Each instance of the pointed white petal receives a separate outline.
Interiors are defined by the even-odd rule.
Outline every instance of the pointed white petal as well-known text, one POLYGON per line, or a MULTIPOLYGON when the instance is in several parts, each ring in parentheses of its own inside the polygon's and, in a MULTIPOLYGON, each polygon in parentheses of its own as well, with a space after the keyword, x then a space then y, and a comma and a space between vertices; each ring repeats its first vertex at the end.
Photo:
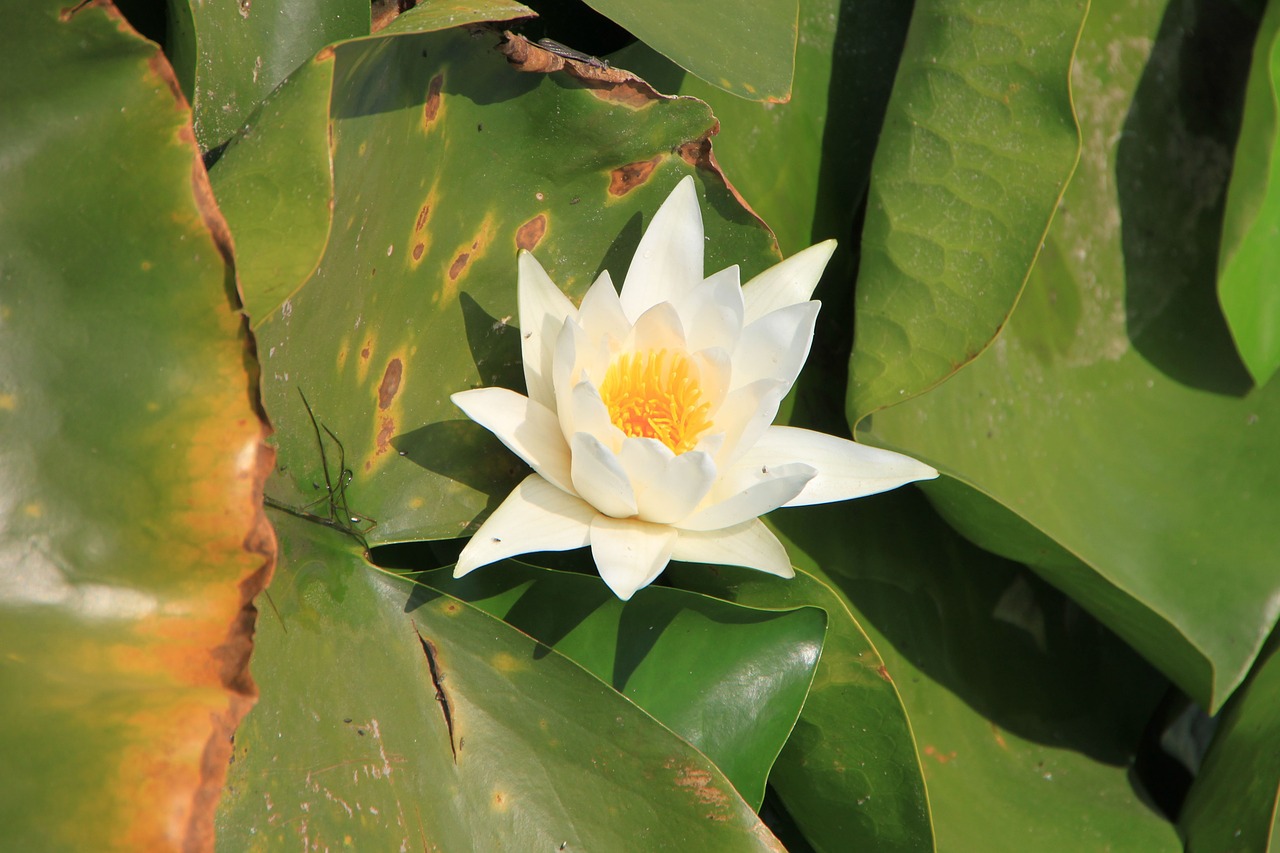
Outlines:
POLYGON ((709 492, 716 478, 717 472, 711 456, 704 452, 692 451, 677 455, 658 440, 646 438, 627 438, 622 442, 619 459, 634 490, 638 517, 644 521, 667 524, 679 521, 691 513, 709 492))
POLYGON ((634 516, 637 510, 635 497, 626 473, 615 455, 596 437, 584 432, 577 432, 570 438, 572 460, 571 471, 574 488, 584 499, 602 513, 619 518, 634 516))
POLYGON ((683 351, 687 349, 685 330, 675 307, 669 303, 660 303, 645 311, 637 320, 625 345, 626 350, 645 351, 663 349, 683 351))
POLYGON ((715 460, 718 468, 724 471, 744 452, 751 447, 772 423, 787 389, 780 383, 765 378, 728 393, 721 407, 714 415, 716 429, 724 434, 724 443, 715 460))
POLYGON ((698 370, 698 384, 705 402, 710 403, 710 411, 713 417, 723 403, 728 391, 732 376, 732 362, 727 350, 716 347, 694 352, 691 357, 698 370))
POLYGON ((753 472, 738 471, 739 476, 732 484, 732 491, 724 479, 717 483, 708 497, 706 505, 676 525, 681 529, 699 531, 714 530, 740 524, 786 504, 802 491, 806 483, 816 475, 815 469, 805 464, 796 463, 770 468, 757 469, 753 472))
POLYGON ((654 216, 640 241, 625 278, 621 296, 621 304, 628 319, 634 322, 640 315, 654 305, 690 290, 703 279, 704 233, 695 185, 691 176, 686 176, 678 184, 654 216))
POLYGON ((733 353, 733 368, 732 387, 736 388, 760 379, 772 379, 784 384, 786 389, 790 389, 807 357, 812 343, 819 304, 811 300, 774 311, 747 326, 743 331, 737 348, 733 353))
POLYGON ((450 398, 469 418, 490 431, 507 447, 547 480, 569 493, 573 493, 570 474, 570 453, 555 413, 539 403, 508 389, 492 387, 458 392, 450 398))
POLYGON ((695 351, 717 347, 733 353, 743 328, 744 307, 738 269, 736 265, 710 276, 676 303, 686 334, 688 349, 695 351))
POLYGON ((850 499, 893 489, 910 482, 935 478, 939 475, 935 469, 906 455, 865 445, 817 432, 784 426, 771 426, 761 438, 734 463, 733 469, 756 470, 763 466, 771 468, 788 463, 801 462, 816 468, 818 473, 787 506, 798 506, 850 499))
POLYGON ((777 309, 809 300, 836 246, 836 240, 827 240, 804 250, 761 273, 742 287, 746 306, 745 322, 750 323, 777 309))
POLYGON ((611 336, 620 342, 626 337, 631 325, 622 309, 620 301, 607 269, 601 274, 582 299, 578 313, 578 321, 594 342, 598 342, 606 336, 611 336))
POLYGON ((632 519, 620 519, 597 515, 592 521, 590 535, 592 554, 601 577, 620 599, 628 601, 637 590, 648 585, 665 569, 677 540, 677 531, 669 526, 652 524, 632 519))
POLYGON ((585 380, 574 387, 568 405, 574 425, 574 432, 585 432, 600 440, 607 448, 616 453, 621 447, 625 436, 619 428, 613 425, 607 408, 594 384, 585 380))
POLYGON ((529 397, 549 408, 556 407, 551 384, 551 372, 554 343, 566 318, 577 315, 576 309, 549 277, 533 255, 523 249, 518 256, 518 308, 525 379, 529 397))
POLYGON ((536 474, 531 474, 519 484, 478 530, 463 549, 453 573, 454 577, 460 577, 477 568, 507 557, 538 551, 561 551, 585 546, 589 543, 591 522, 597 513, 583 501, 566 493, 536 474))
POLYGON ((672 559, 689 562, 743 566, 786 578, 794 577, 794 571, 787 552, 774 534, 758 518, 732 527, 709 531, 681 531, 672 554, 672 559))

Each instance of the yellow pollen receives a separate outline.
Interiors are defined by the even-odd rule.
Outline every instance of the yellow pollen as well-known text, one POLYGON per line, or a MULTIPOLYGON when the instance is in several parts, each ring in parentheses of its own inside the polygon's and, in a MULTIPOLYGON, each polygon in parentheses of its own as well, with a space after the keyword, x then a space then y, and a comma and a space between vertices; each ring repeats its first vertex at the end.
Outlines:
POLYGON ((703 400, 695 366, 686 354, 663 350, 623 353, 613 359, 600 386, 600 392, 613 424, 630 437, 656 438, 678 455, 693 448, 701 434, 710 427, 709 404, 703 400))

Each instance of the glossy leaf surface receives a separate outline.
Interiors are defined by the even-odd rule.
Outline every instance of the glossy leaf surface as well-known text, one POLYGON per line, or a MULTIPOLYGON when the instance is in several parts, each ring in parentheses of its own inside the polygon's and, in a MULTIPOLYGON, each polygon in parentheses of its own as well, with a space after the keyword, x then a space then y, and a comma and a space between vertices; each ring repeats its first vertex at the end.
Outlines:
POLYGON ((1280 657, 1274 650, 1260 659, 1255 671, 1224 713, 1183 809, 1180 824, 1187 838, 1187 853, 1266 851, 1272 853, 1280 848, 1280 725, 1275 711, 1280 705, 1280 657))
POLYGON ((641 591, 624 604, 596 577, 549 570, 507 561, 454 581, 448 568, 418 576, 419 581, 482 609, 559 652, 609 684, 710 758, 754 808, 760 809, 769 770, 791 732, 809 689, 822 648, 827 615, 813 606, 785 612, 753 610, 679 590, 654 586, 641 591))
POLYGON ((797 39, 797 0, 755 0, 748 8, 736 0, 703 0, 695 5, 675 0, 651 0, 643 4, 614 0, 587 0, 589 5, 619 24, 669 59, 717 88, 753 100, 786 101, 790 95, 797 39))
POLYGON ((1219 298, 1238 351, 1257 385, 1265 385, 1280 365, 1280 183, 1275 177, 1280 170, 1280 5, 1270 2, 1257 37, 1225 209, 1218 281, 1219 298))
POLYGON ((1268 426, 1280 418, 1280 386, 1253 390, 1215 305, 1216 244, 1236 112, 1219 91, 1237 91, 1248 60, 1187 62, 1213 45, 1232 45, 1251 33, 1251 21, 1227 7, 1150 2, 1088 19, 1074 84, 1087 148, 1022 299, 1001 338, 980 359, 925 397, 874 415, 865 437, 921 456, 951 477, 928 488, 951 521, 985 547, 1025 561, 1107 624, 1208 709, 1216 709, 1243 678, 1275 621, 1280 585, 1271 541, 1261 534, 1280 514, 1280 433, 1268 426))
POLYGON ((263 616, 253 664, 255 677, 264 685, 262 699, 236 735, 235 758, 219 816, 219 850, 269 850, 297 844, 338 847, 348 837, 375 849, 542 850, 692 849, 722 851, 782 849, 722 774, 707 759, 605 684, 558 653, 467 603, 382 573, 356 555, 352 539, 313 523, 280 516, 282 561, 271 594, 279 615, 263 616))
POLYGON ((1014 307, 1077 158, 1080 144, 1068 82, 1075 42, 1088 6, 1087 0, 1065 0, 1003 7, 977 0, 924 0, 917 2, 873 164, 856 297, 855 345, 850 365, 849 409, 851 422, 928 390, 967 364, 989 345, 1014 307))
MULTIPOLYGON (((517 250, 530 248, 561 287, 576 298, 604 268, 622 277, 645 223, 682 174, 695 172, 704 202, 708 272, 739 263, 745 279, 778 260, 769 231, 739 204, 702 152, 715 120, 700 101, 658 99, 645 84, 614 71, 598 76, 519 72, 495 48, 496 35, 450 32, 377 38, 337 47, 332 99, 334 191, 333 225, 317 268, 298 283, 245 279, 250 306, 283 300, 253 315, 264 363, 263 398, 274 423, 289 486, 278 498, 302 506, 322 495, 323 476, 316 437, 299 392, 306 396, 318 421, 334 434, 326 453, 352 471, 346 494, 350 508, 376 523, 368 537, 373 543, 458 536, 503 498, 522 475, 521 463, 451 404, 449 393, 484 384, 522 388, 515 288, 517 250)), ((299 147, 287 121, 263 125, 253 156, 272 161, 299 147)), ((240 202, 231 226, 273 216, 240 202)), ((247 257, 249 269, 266 270, 270 262, 247 257)), ((263 192, 261 204, 273 207, 281 196, 263 192)), ((314 212, 315 198, 301 203, 314 212)))
MULTIPOLYGON (((772 516, 799 568, 836 590, 883 660, 883 676, 899 693, 914 732, 928 792, 929 815, 939 850, 1074 852, 1115 850, 1177 851, 1178 837, 1172 826, 1144 803, 1129 781, 1129 763, 1141 728, 1164 689, 1164 680, 1073 604, 1023 569, 971 547, 934 516, 918 495, 906 490, 847 503, 779 511, 772 516)), ((789 582, 731 570, 724 572, 726 593, 744 603, 779 594, 789 582)), ((871 775, 863 803, 847 801, 844 808, 858 812, 894 790, 896 778, 871 775)), ((828 738, 847 737, 839 715, 827 727, 828 738)))
POLYGON ((262 424, 250 397, 252 358, 235 298, 226 232, 213 205, 186 110, 167 63, 156 47, 137 36, 110 7, 41 2, 16 5, 7 14, 8 39, 0 60, 0 199, 0 526, 0 820, 5 848, 15 850, 199 849, 211 843, 212 810, 226 766, 228 737, 255 694, 245 671, 253 620, 246 601, 265 582, 273 543, 260 508, 261 481, 270 465, 262 424))

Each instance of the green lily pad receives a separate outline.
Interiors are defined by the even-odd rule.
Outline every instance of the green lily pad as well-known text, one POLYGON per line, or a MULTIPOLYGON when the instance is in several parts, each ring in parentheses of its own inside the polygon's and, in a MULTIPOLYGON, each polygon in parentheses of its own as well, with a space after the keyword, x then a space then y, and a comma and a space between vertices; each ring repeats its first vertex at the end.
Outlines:
POLYGON ((1219 298, 1240 355, 1257 385, 1265 385, 1280 365, 1280 181, 1274 177, 1280 169, 1280 111, 1276 105, 1280 92, 1280 5, 1269 4, 1257 37, 1225 209, 1218 281, 1219 298))
POLYGON ((801 566, 794 579, 786 580, 747 570, 673 563, 666 573, 679 586, 755 607, 819 606, 828 613, 828 630, 818 671, 796 728, 770 774, 770 781, 809 843, 818 850, 872 849, 878 851, 917 851, 934 849, 924 778, 912 729, 890 672, 841 593, 826 578, 801 566))
MULTIPOLYGON (((579 296, 603 268, 622 276, 645 223, 681 176, 695 173, 703 200, 709 271, 741 263, 744 279, 777 261, 776 244, 768 230, 737 201, 704 152, 716 122, 705 104, 689 99, 663 99, 626 74, 604 81, 577 67, 549 74, 521 72, 494 49, 497 36, 453 30, 373 39, 337 46, 332 88, 333 225, 316 268, 299 281, 245 278, 246 301, 253 307, 271 303, 260 292, 285 298, 253 317, 264 364, 263 400, 274 424, 286 485, 274 498, 302 507, 324 495, 324 474, 316 435, 302 397, 322 427, 332 480, 343 479, 347 504, 367 526, 370 543, 459 536, 490 510, 520 479, 523 464, 453 406, 448 394, 476 385, 521 386, 515 286, 517 250, 530 248, 566 292, 579 296)), ((256 156, 272 163, 300 146, 287 122, 268 122, 256 130, 256 156)), ((289 214, 250 210, 256 198, 267 208, 299 192, 245 193, 231 227, 289 214)), ((264 271, 271 262, 248 257, 246 265, 264 271)), ((307 266, 301 255, 291 262, 291 275, 307 266)), ((300 202, 313 212, 318 201, 300 202)))
POLYGON ((759 611, 680 590, 653 586, 640 591, 630 602, 621 602, 597 578, 575 573, 553 571, 508 561, 454 581, 449 568, 423 574, 415 579, 488 612, 559 652, 610 685, 710 758, 754 809, 761 807, 769 770, 786 741, 805 702, 822 649, 827 617, 819 608, 807 607, 781 612, 759 611))
POLYGON ((772 516, 798 567, 835 587, 875 646, 907 712, 924 769, 931 822, 939 850, 1041 853, 1126 850, 1179 851, 1177 831, 1132 787, 1130 763, 1141 731, 1168 682, 1070 601, 1021 567, 973 548, 938 519, 914 490, 906 489, 853 502, 780 511, 772 516))
POLYGON ((784 102, 790 97, 797 42, 797 0, 755 0, 748 9, 736 0, 704 0, 694 5, 677 0, 652 0, 643 4, 614 0, 587 0, 587 4, 633 33, 652 48, 715 87, 747 99, 784 102))
POLYGON ((1261 657, 1253 674, 1225 711, 1180 816, 1180 825, 1186 837, 1188 853, 1239 853, 1280 850, 1280 829, 1277 805, 1280 801, 1280 726, 1275 713, 1280 704, 1280 655, 1273 649, 1265 657, 1261 657))
POLYGON ((261 101, 284 79, 326 45, 339 40, 370 33, 370 4, 365 0, 229 0, 220 3, 197 0, 169 2, 171 55, 186 94, 194 108, 197 139, 206 150, 220 145, 237 132, 261 101))
POLYGON ((720 851, 783 850, 714 764, 608 686, 562 655, 465 602, 385 574, 358 557, 352 539, 307 521, 279 516, 282 560, 271 593, 277 612, 261 618, 252 670, 263 688, 261 701, 241 726, 218 820, 218 848, 231 851, 278 849, 300 843, 366 849, 563 850, 690 849, 720 851))
POLYGON ((22 3, 7 10, 8 39, 0 60, 0 198, 0 511, 0 817, 5 847, 15 850, 203 849, 211 844, 212 812, 229 755, 228 736, 254 697, 246 666, 253 621, 249 601, 268 575, 273 542, 259 503, 270 456, 251 393, 251 347, 236 305, 227 233, 209 193, 190 122, 170 68, 158 49, 132 31, 110 4, 22 3))
POLYGON ((917 2, 873 165, 858 281, 848 404, 851 422, 924 392, 964 367, 990 344, 1013 309, 1077 159, 1080 143, 1068 81, 1075 45, 1089 3, 1080 0, 1029 3, 995 11, 979 0, 931 0, 917 2))
POLYGON ((1146 656, 1207 709, 1216 710, 1243 678, 1275 622, 1280 583, 1268 530, 1280 514, 1280 433, 1268 426, 1280 418, 1280 385, 1253 390, 1215 305, 1217 236, 1236 108, 1218 94, 1243 80, 1247 56, 1226 64, 1213 48, 1236 44, 1251 32, 1252 22, 1228 6, 1221 16, 1189 5, 1153 2, 1090 18, 1081 42, 1074 88, 1088 146, 1021 301, 1003 334, 983 356, 930 394, 876 414, 862 426, 865 439, 922 457, 955 480, 927 487, 952 522, 985 547, 1028 562, 1146 656))

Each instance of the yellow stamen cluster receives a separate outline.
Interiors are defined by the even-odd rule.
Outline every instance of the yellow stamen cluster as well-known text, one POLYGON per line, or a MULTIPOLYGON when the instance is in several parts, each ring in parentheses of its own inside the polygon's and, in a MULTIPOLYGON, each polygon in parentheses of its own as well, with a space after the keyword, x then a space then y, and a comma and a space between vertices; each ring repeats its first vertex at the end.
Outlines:
POLYGON ((662 350, 621 353, 612 361, 600 386, 600 392, 613 424, 630 437, 656 438, 678 455, 694 448, 699 437, 710 427, 710 403, 703 401, 697 378, 697 369, 687 354, 662 350))

